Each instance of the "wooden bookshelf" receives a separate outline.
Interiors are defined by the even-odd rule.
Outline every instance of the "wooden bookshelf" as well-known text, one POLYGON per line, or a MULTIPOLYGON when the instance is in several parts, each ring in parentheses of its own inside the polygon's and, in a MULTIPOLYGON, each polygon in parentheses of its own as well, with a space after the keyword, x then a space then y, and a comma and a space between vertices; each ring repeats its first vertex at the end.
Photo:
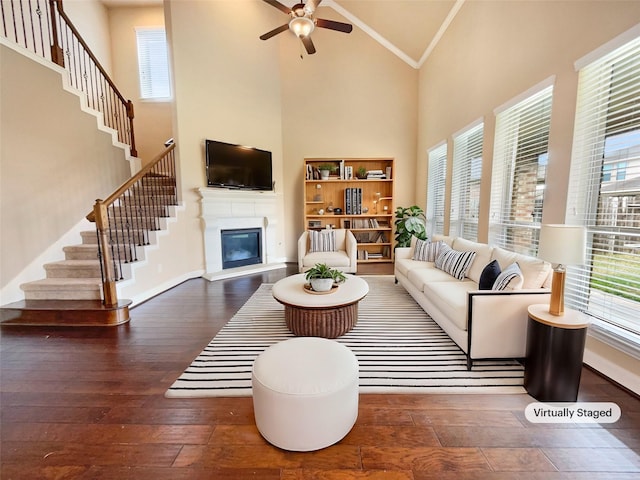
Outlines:
POLYGON ((381 157, 377 158, 305 158, 304 163, 304 193, 305 197, 304 224, 306 229, 345 228, 350 229, 358 242, 358 263, 393 262, 393 216, 395 211, 394 204, 394 158, 381 157), (327 180, 321 180, 318 167, 326 164, 334 165, 335 169, 327 180), (355 177, 360 166, 369 174, 363 178, 355 177))

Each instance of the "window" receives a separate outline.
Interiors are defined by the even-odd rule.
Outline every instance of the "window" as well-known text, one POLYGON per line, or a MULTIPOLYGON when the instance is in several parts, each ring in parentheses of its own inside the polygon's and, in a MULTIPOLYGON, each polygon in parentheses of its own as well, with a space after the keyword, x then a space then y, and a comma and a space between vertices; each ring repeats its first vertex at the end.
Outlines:
POLYGON ((140 90, 140 95, 142 99, 167 99, 171 97, 167 49, 167 45, 164 28, 136 28, 138 55, 140 90))
POLYGON ((567 270, 566 303, 594 317, 595 330, 604 329, 624 337, 640 333, 640 218, 640 36, 583 66, 579 70, 578 99, 566 218, 568 223, 585 225, 588 233, 587 265, 567 270))
POLYGON ((514 105, 503 109, 497 113, 490 206, 489 231, 489 243, 517 252, 530 255, 536 255, 542 214, 548 152, 548 143, 553 86, 547 86, 514 105))
POLYGON ((480 189, 480 184, 482 169, 483 123, 480 123, 453 137, 453 152, 452 185, 450 216, 450 226, 449 235, 462 237, 472 241, 477 241, 480 189))
POLYGON ((431 237, 435 234, 444 234, 444 223, 445 187, 447 155, 447 146, 446 143, 431 149, 428 154, 428 160, 429 164, 428 168, 427 191, 427 206, 426 210, 427 236, 431 237))

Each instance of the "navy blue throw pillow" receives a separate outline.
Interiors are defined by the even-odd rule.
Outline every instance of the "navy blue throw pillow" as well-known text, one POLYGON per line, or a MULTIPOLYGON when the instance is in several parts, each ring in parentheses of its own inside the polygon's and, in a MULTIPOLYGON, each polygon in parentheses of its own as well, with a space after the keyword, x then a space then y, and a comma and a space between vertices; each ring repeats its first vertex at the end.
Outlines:
POLYGON ((494 283, 497 278, 501 273, 501 269, 497 260, 493 260, 488 264, 484 267, 479 280, 479 290, 491 290, 494 283))

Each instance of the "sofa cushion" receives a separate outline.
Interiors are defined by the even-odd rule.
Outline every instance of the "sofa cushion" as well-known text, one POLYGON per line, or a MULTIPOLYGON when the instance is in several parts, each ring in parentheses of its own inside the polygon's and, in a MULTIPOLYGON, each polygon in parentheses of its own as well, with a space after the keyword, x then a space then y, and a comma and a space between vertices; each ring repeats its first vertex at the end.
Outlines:
POLYGON ((408 277, 410 271, 418 269, 434 269, 434 265, 433 262, 429 262, 417 261, 410 258, 395 258, 395 269, 404 276, 408 277))
POLYGON ((513 263, 517 262, 524 278, 522 289, 529 289, 542 288, 550 274, 551 270, 551 265, 550 263, 537 258, 508 251, 499 247, 494 247, 492 255, 492 259, 497 259, 502 270, 503 270, 513 263))
POLYGON ((452 249, 448 245, 444 245, 440 248, 440 252, 435 262, 435 267, 448 273, 458 280, 463 280, 477 253, 470 251, 464 252, 452 249))
POLYGON ((495 281, 492 289, 498 291, 508 291, 521 289, 524 281, 522 273, 517 262, 510 265, 504 270, 500 274, 495 281))
POLYGON ((424 290, 425 294, 434 305, 439 310, 453 323, 460 329, 466 331, 467 329, 467 317, 468 309, 467 304, 469 291, 477 290, 478 286, 475 282, 467 279, 461 282, 431 282, 425 285, 424 290))
POLYGON ((493 260, 484 267, 478 283, 480 290, 491 290, 496 280, 500 274, 501 270, 499 264, 497 260, 493 260))
POLYGON ((330 267, 350 267, 350 260, 345 251, 338 251, 336 252, 318 252, 308 253, 303 260, 303 268, 308 269, 306 268, 312 267, 318 263, 323 263, 330 267))
POLYGON ((422 262, 415 262, 424 265, 431 265, 431 268, 416 268, 408 271, 407 277, 414 286, 421 291, 423 291, 426 284, 433 282, 442 282, 459 283, 456 279, 447 273, 443 271, 433 267, 433 264, 422 262))
POLYGON ((313 231, 309 231, 310 248, 309 250, 311 253, 316 252, 334 252, 337 250, 336 243, 336 235, 334 230, 325 230, 315 231, 311 230, 313 231))
POLYGON ((413 260, 427 262, 434 262, 438 255, 440 247, 443 244, 440 242, 432 242, 420 240, 418 239, 414 247, 413 256, 413 260))
POLYGON ((519 255, 517 258, 517 262, 522 272, 524 279, 523 288, 527 289, 543 287, 546 280, 550 275, 552 268, 551 263, 536 258, 523 255, 519 255))
POLYGON ((434 234, 432 238, 431 237, 431 241, 436 242, 442 241, 442 242, 446 244, 450 247, 452 247, 455 237, 442 235, 440 234, 434 234))
POLYGON ((453 239, 452 248, 459 251, 471 251, 476 252, 476 257, 466 274, 466 276, 476 282, 479 283, 482 272, 484 268, 491 260, 493 248, 486 244, 474 242, 460 237, 453 239))

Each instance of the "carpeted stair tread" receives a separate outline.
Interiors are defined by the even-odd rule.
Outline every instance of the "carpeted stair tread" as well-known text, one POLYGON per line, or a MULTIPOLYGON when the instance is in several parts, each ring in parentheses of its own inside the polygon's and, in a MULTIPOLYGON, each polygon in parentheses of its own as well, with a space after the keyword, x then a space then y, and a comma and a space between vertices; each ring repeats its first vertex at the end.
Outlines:
POLYGON ((64 260, 43 265, 47 274, 47 278, 97 278, 101 277, 101 271, 100 262, 97 259, 93 260, 64 260))

